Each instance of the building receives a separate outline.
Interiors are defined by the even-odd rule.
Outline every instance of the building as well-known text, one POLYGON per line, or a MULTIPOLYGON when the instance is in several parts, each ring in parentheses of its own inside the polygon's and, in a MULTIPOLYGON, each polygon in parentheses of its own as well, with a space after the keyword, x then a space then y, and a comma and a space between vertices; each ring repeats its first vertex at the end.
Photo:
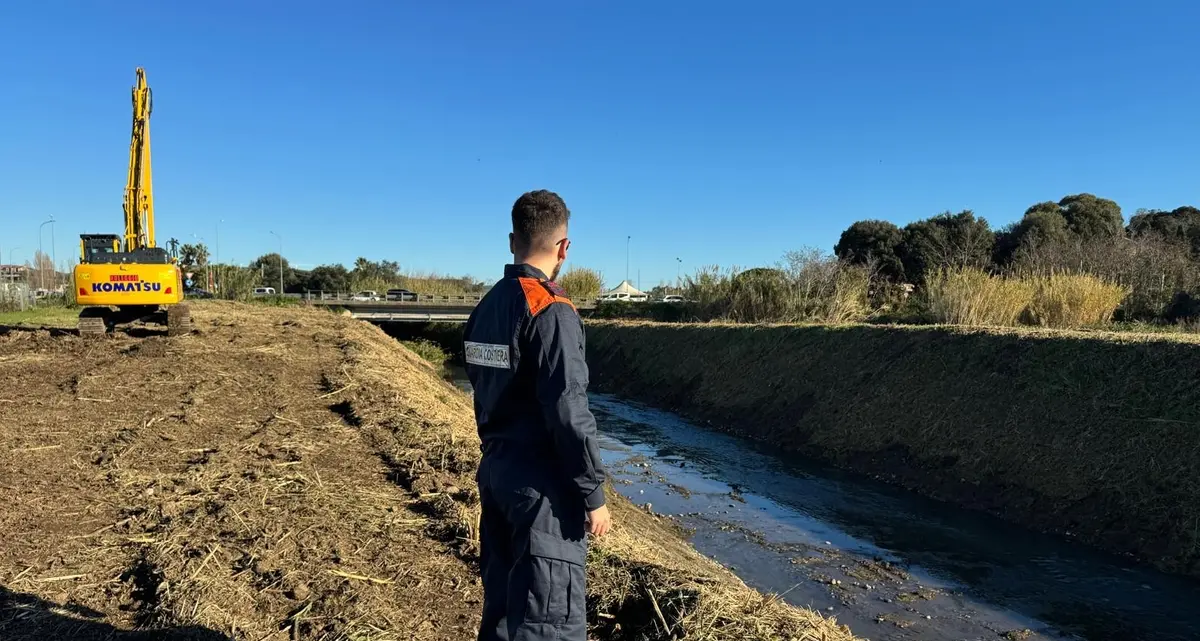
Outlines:
POLYGON ((26 282, 28 279, 28 268, 24 265, 0 265, 0 283, 7 283, 26 282))

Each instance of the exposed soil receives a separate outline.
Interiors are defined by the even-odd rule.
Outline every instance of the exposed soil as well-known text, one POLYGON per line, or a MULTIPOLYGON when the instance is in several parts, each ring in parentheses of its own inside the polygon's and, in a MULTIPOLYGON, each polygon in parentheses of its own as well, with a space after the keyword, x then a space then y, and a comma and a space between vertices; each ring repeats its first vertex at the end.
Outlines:
MULTIPOLYGON (((84 340, 70 332, 0 328, 0 487, 4 497, 0 520, 0 639, 80 639, 471 639, 475 635, 481 594, 475 568, 477 495, 472 479, 479 454, 468 400, 424 362, 369 325, 321 311, 211 304, 194 307, 195 333, 171 339, 151 328, 135 327, 104 340, 84 340)), ((589 609, 596 639, 851 639, 848 631, 815 614, 758 594, 684 543, 669 522, 644 513, 613 497, 619 530, 593 549, 589 563, 589 609)))

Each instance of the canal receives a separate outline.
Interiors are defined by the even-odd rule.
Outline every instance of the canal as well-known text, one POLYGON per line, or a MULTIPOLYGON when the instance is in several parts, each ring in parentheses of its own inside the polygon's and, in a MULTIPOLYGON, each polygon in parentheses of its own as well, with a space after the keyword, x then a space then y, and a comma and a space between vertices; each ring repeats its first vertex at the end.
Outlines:
MULTIPOLYGON (((691 533, 694 546, 761 591, 780 594, 792 604, 813 608, 850 626, 857 636, 873 640, 1076 639, 1091 641, 1194 641, 1200 637, 1200 582, 1169 575, 1055 537, 1034 533, 983 514, 967 511, 876 481, 782 453, 765 445, 695 426, 674 415, 603 395, 591 396, 601 435, 602 454, 617 490, 643 508, 674 518, 691 533)), ((449 376, 466 388, 459 369, 449 376)))

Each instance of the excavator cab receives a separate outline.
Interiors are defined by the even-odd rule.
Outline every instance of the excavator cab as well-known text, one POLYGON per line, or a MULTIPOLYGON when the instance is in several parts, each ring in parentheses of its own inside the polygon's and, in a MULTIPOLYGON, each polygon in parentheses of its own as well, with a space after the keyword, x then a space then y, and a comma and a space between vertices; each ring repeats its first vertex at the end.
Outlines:
POLYGON ((167 264, 171 262, 169 254, 164 248, 154 247, 145 247, 132 251, 126 252, 120 251, 120 237, 112 234, 82 234, 81 239, 81 264, 116 264, 125 263, 148 264, 167 264))
POLYGON ((85 264, 104 263, 113 262, 110 257, 119 253, 120 245, 120 237, 113 234, 83 234, 81 238, 81 255, 80 262, 85 264))

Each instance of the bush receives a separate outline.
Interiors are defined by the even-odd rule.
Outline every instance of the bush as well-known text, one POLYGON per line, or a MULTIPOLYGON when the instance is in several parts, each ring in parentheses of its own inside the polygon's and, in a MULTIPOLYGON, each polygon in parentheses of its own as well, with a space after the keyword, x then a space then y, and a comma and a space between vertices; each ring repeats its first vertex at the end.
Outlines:
POLYGON ((1154 234, 1147 234, 1131 239, 1096 239, 1088 241, 1072 240, 1035 243, 1023 247, 1016 253, 1012 272, 1024 275, 1036 274, 1087 273, 1124 287, 1129 291, 1118 311, 1121 319, 1128 321, 1150 321, 1162 319, 1177 292, 1193 290, 1200 286, 1200 269, 1192 259, 1188 245, 1154 234))
POLYGON ((1127 288, 1090 274, 1075 274, 1061 273, 1025 279, 1035 285, 1035 292, 1028 311, 1028 319, 1032 324, 1055 328, 1069 328, 1102 325, 1110 322, 1114 312, 1130 292, 1127 288))
POLYGON ((602 274, 598 271, 592 269, 580 267, 572 267, 559 276, 556 281, 567 293, 570 298, 579 300, 597 298, 604 290, 604 283, 602 274))
POLYGON ((214 265, 213 269, 215 282, 219 288, 214 294, 222 299, 248 301, 254 298, 254 288, 261 286, 262 277, 260 270, 227 265, 214 265))
POLYGON ((1030 283, 1021 279, 991 275, 978 268, 966 267, 947 270, 935 270, 927 280, 925 295, 931 320, 945 324, 973 326, 1015 326, 1033 301, 1035 287, 1030 283))
POLYGON ((1178 292, 1169 306, 1166 311, 1165 317, 1167 321, 1175 324, 1184 323, 1195 323, 1200 320, 1200 295, 1196 295, 1188 292, 1178 292))
POLYGON ((442 367, 450 356, 442 349, 438 343, 424 339, 416 339, 400 341, 403 345, 426 361, 438 368, 442 367))
POLYGON ((691 302, 679 316, 705 320, 723 320, 737 322, 805 322, 838 323, 861 321, 869 315, 868 293, 872 279, 868 268, 822 254, 815 250, 789 253, 777 268, 757 268, 743 271, 706 267, 686 279, 684 294, 691 302))

